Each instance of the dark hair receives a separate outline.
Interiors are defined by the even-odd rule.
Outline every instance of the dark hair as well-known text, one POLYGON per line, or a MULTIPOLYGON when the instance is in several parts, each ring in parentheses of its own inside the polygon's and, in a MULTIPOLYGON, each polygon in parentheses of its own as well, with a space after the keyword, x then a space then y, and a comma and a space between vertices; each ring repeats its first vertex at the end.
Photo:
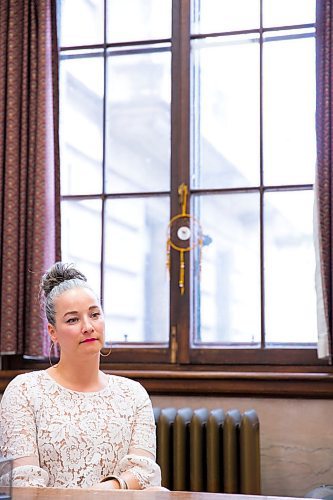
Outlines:
POLYGON ((87 288, 93 291, 87 282, 87 278, 79 270, 75 268, 73 264, 69 264, 60 262, 56 262, 53 266, 50 267, 42 277, 40 286, 41 290, 42 302, 43 302, 47 319, 50 324, 55 325, 55 314, 54 299, 66 291, 73 288, 87 288))

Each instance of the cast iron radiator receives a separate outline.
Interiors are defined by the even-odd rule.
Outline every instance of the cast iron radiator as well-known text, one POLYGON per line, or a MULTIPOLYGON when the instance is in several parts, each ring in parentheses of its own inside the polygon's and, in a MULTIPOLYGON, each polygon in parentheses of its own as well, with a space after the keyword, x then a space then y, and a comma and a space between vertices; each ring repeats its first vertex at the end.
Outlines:
POLYGON ((208 410, 204 408, 193 410, 189 408, 154 408, 154 413, 157 431, 157 461, 161 468, 162 478, 162 485, 171 490, 182 491, 198 491, 249 494, 260 494, 261 487, 259 428, 259 420, 255 410, 249 410, 242 413, 235 409, 225 412, 221 409, 208 410))

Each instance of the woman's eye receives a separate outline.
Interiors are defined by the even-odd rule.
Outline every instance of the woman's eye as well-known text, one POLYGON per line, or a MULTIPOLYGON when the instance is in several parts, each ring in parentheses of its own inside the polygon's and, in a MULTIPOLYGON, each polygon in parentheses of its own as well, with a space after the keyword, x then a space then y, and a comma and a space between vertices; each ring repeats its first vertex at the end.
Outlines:
POLYGON ((93 314, 92 312, 92 317, 96 319, 100 317, 100 312, 94 312, 93 314))
POLYGON ((77 318, 69 318, 66 323, 71 324, 77 321, 77 318))

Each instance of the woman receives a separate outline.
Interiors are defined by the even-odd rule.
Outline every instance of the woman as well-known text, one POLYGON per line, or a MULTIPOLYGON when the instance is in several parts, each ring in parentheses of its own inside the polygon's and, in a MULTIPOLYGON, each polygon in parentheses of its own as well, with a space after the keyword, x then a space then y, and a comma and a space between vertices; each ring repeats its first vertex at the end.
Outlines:
POLYGON ((42 278, 41 287, 51 341, 61 349, 59 363, 47 369, 17 376, 7 387, 1 402, 1 423, 0 440, 1 456, 14 458, 13 481, 14 486, 71 487, 106 489, 141 489, 160 486, 160 470, 155 461, 155 427, 151 403, 145 390, 140 384, 128 379, 103 373, 99 368, 100 351, 104 344, 104 317, 99 301, 83 274, 72 266, 58 262, 48 270, 42 278))

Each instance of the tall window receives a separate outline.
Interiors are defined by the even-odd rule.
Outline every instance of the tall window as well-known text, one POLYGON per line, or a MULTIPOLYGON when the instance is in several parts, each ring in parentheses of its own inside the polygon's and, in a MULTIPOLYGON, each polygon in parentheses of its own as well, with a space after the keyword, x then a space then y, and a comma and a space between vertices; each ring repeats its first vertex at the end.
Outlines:
POLYGON ((315 0, 117 0, 64 0, 60 1, 61 93, 62 259, 77 263, 100 292, 105 312, 107 341, 114 345, 113 360, 224 364, 315 362, 316 325, 315 320, 314 261, 312 230, 313 182, 315 161, 315 0), (178 248, 170 248, 170 275, 166 267, 170 221, 186 209, 188 215, 172 235, 178 248))

